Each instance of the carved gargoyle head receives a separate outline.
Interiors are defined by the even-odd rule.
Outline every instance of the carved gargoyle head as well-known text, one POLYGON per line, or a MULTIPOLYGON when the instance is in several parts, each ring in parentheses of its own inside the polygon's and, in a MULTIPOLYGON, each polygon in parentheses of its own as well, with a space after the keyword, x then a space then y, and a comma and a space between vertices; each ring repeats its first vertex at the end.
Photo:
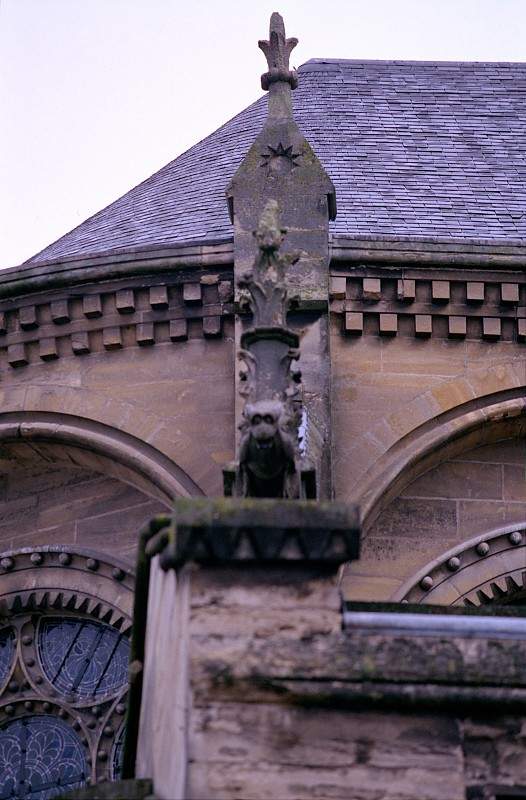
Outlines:
POLYGON ((244 415, 248 423, 248 432, 256 445, 257 448, 263 450, 271 447, 277 435, 284 412, 284 407, 282 402, 278 400, 260 400, 253 403, 250 403, 245 406, 244 415))

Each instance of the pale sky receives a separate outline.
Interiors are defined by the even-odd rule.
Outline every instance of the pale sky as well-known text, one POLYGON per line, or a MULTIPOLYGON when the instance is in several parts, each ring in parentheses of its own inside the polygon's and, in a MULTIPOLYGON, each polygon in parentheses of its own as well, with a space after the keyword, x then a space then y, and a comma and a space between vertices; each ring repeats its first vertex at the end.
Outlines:
POLYGON ((98 211, 228 120, 260 95, 259 76, 267 67, 256 40, 268 37, 269 14, 276 9, 284 15, 288 35, 301 40, 291 57, 295 67, 313 57, 430 60, 526 61, 526 0, 289 0, 248 2, 243 0, 17 0, 0 0, 0 267, 17 265, 98 211))

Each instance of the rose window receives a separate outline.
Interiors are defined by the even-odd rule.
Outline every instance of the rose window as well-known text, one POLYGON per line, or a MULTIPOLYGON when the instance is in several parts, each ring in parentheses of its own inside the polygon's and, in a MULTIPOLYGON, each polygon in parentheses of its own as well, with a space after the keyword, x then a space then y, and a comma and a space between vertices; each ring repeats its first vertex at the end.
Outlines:
POLYGON ((4 605, 0 630, 0 800, 50 800, 87 784, 117 779, 120 773, 124 740, 124 719, 128 686, 129 637, 133 582, 131 574, 122 567, 68 548, 40 548, 37 559, 34 551, 11 553, 0 559, 0 602, 4 605))

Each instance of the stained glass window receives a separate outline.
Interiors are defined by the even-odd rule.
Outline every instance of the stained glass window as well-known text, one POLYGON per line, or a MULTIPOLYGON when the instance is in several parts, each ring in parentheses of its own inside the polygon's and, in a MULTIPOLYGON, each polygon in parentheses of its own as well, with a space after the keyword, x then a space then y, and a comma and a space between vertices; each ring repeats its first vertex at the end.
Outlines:
POLYGON ((5 622, 0 628, 0 800, 51 800, 78 788, 116 779, 120 776, 127 702, 130 614, 133 597, 133 575, 121 566, 89 553, 66 550, 61 546, 35 550, 27 548, 4 555, 10 580, 2 584, 9 590, 5 622), (67 588, 61 589, 61 575, 67 588))
POLYGON ((122 763, 124 746, 125 730, 124 725, 119 732, 115 742, 113 755, 112 774, 113 779, 116 780, 120 779, 122 770, 122 763))
POLYGON ((14 631, 11 627, 0 630, 0 686, 3 685, 9 673, 12 663, 14 655, 14 631))
POLYGON ((49 800, 72 789, 83 786, 88 775, 88 766, 84 749, 76 733, 67 724, 52 716, 43 715, 25 717, 8 723, 0 729, 0 800, 10 800, 14 798, 26 798, 30 800, 49 800))
POLYGON ((124 636, 110 626, 88 620, 50 617, 42 619, 39 629, 38 646, 42 666, 48 680, 62 693, 88 699, 97 699, 120 688, 127 680, 127 669, 129 653, 129 642, 124 636))
POLYGON ((0 800, 50 800, 93 781, 117 779, 120 775, 122 757, 129 640, 119 629, 80 614, 21 613, 14 616, 10 626, 0 630, 0 800))

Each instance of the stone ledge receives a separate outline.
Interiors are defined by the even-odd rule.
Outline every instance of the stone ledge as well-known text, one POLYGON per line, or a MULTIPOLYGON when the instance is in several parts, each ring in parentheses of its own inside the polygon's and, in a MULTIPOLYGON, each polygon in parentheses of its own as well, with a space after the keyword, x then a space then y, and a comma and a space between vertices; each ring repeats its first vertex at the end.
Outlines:
POLYGON ((174 515, 177 525, 168 532, 161 560, 162 568, 177 567, 190 561, 202 564, 278 562, 315 563, 333 567, 359 557, 359 517, 357 507, 327 502, 254 499, 182 499, 175 500, 174 515))
POLYGON ((316 635, 304 640, 275 635, 264 640, 243 640, 227 638, 215 642, 213 652, 209 653, 209 642, 194 635, 192 639, 192 679, 195 705, 212 700, 231 702, 250 696, 252 702, 260 701, 333 707, 370 705, 407 707, 408 703, 425 706, 481 706, 512 707, 517 704, 526 709, 526 641, 519 639, 470 638, 457 633, 416 636, 408 632, 372 632, 365 628, 329 635, 316 635))

